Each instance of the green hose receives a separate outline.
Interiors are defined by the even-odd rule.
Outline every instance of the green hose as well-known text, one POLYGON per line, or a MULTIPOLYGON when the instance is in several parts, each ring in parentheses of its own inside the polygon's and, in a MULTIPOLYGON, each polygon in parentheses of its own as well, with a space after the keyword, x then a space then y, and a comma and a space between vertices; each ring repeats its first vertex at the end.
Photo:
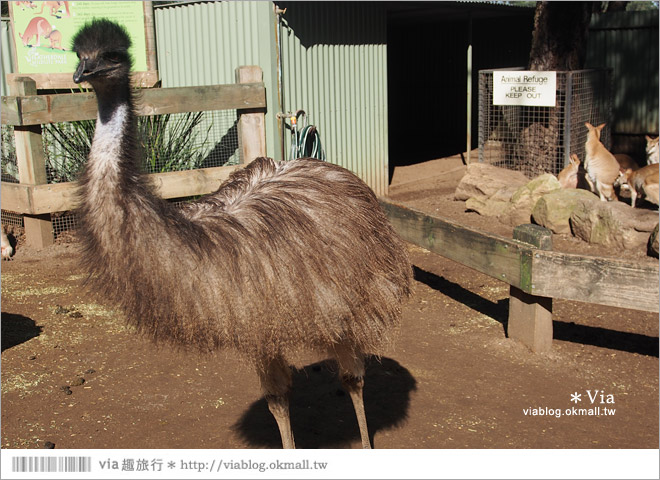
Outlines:
POLYGON ((326 159, 325 153, 322 147, 320 136, 316 127, 311 125, 302 128, 299 133, 295 132, 292 139, 291 154, 291 159, 298 158, 311 157, 325 161, 326 159))

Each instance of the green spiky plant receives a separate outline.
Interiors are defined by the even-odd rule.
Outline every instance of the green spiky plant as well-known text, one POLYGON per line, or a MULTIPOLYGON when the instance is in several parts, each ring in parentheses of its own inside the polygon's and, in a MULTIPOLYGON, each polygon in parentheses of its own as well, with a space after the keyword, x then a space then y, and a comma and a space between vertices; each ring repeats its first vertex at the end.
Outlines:
MULTIPOLYGON (((200 168, 204 160, 204 149, 212 124, 204 133, 204 138, 198 142, 200 132, 198 128, 203 118, 203 112, 189 113, 174 116, 169 114, 138 117, 138 134, 145 157, 143 167, 145 173, 156 173, 200 168)), ((90 120, 73 122, 49 124, 45 126, 47 149, 47 168, 50 181, 54 183, 71 181, 75 180, 85 163, 91 147, 96 122, 90 120)))

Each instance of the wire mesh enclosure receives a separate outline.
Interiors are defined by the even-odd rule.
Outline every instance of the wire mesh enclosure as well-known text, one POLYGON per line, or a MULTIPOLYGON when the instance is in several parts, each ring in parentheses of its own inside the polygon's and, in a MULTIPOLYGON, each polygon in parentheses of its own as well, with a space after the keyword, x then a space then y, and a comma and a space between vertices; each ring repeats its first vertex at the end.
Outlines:
MULTIPOLYGON (((138 117, 139 137, 144 156, 143 171, 147 173, 159 173, 240 164, 241 160, 238 137, 236 109, 138 117)), ((75 181, 83 167, 90 149, 95 128, 95 120, 42 125, 42 136, 46 158, 46 175, 49 184, 75 181)), ((19 183, 14 137, 12 126, 2 125, 2 182, 19 183)), ((56 239, 62 232, 75 230, 79 224, 75 212, 57 212, 50 215, 56 239)), ((22 215, 2 210, 2 224, 22 226, 22 215)))
POLYGON ((1 179, 3 182, 18 183, 18 169, 17 160, 14 137, 14 130, 13 126, 7 125, 1 125, 1 173, 2 171, 1 179))
MULTIPOLYGON (((556 107, 493 105, 493 74, 499 70, 479 70, 479 161, 522 172, 530 178, 543 173, 558 174, 569 162, 570 154, 575 153, 583 162, 585 154, 584 145, 588 136, 585 121, 595 125, 610 122, 612 106, 611 72, 607 69, 556 71, 556 107)), ((610 130, 606 127, 602 133, 601 141, 606 147, 610 147, 610 130)), ((522 68, 509 68, 500 70, 522 70, 522 68)))

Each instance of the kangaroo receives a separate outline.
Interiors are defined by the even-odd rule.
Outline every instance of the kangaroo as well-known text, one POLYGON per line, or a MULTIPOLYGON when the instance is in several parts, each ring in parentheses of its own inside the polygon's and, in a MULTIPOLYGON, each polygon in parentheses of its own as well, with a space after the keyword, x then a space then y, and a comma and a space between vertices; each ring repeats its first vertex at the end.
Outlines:
POLYGON ((557 177, 559 181, 562 188, 577 188, 578 184, 578 179, 579 167, 581 162, 576 154, 570 154, 570 165, 566 166, 558 175, 557 177))
POLYGON ((652 164, 643 167, 635 171, 628 169, 622 174, 622 181, 628 184, 631 194, 631 206, 635 208, 638 196, 645 199, 659 206, 659 197, 660 193, 659 184, 659 164, 652 164))
POLYGON ((33 9, 37 7, 32 1, 15 1, 15 3, 18 7, 19 5, 23 11, 27 8, 29 8, 33 9))
POLYGON ((646 137, 647 144, 646 148, 647 158, 647 164, 659 164, 659 137, 653 138, 647 135, 646 137))
POLYGON ((42 14, 45 7, 49 7, 51 16, 54 16, 58 18, 62 18, 58 15, 60 7, 64 4, 66 11, 66 16, 68 17, 70 16, 69 5, 69 1, 43 1, 41 10, 37 13, 42 14))
POLYGON ((0 231, 1 233, 1 254, 2 260, 9 260, 13 253, 13 248, 3 227, 0 231))
POLYGON ((601 201, 606 201, 618 200, 613 186, 620 174, 619 164, 615 158, 605 147, 600 141, 600 134, 605 124, 595 127, 586 121, 585 126, 589 129, 585 146, 586 155, 584 165, 587 174, 586 179, 591 190, 599 195, 601 201))
POLYGON ((60 31, 54 29, 51 33, 49 37, 48 37, 50 41, 50 48, 53 49, 66 50, 65 48, 61 46, 62 36, 60 31))
POLYGON ((30 41, 33 36, 37 37, 36 47, 40 46, 41 42, 41 37, 48 38, 52 32, 52 28, 49 22, 44 17, 34 17, 28 24, 24 33, 19 35, 25 47, 31 46, 30 41))
POLYGON ((629 168, 633 170, 633 171, 638 170, 639 166, 635 160, 630 156, 626 154, 618 153, 617 154, 613 154, 615 158, 619 164, 619 168, 621 172, 622 172, 629 168))

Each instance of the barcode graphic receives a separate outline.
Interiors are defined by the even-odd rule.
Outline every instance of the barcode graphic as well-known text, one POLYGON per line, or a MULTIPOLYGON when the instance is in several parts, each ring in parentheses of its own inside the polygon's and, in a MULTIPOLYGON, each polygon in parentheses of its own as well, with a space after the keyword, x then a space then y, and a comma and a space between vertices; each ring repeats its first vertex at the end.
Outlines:
POLYGON ((21 456, 12 458, 12 472, 91 472, 91 457, 49 457, 21 456))

